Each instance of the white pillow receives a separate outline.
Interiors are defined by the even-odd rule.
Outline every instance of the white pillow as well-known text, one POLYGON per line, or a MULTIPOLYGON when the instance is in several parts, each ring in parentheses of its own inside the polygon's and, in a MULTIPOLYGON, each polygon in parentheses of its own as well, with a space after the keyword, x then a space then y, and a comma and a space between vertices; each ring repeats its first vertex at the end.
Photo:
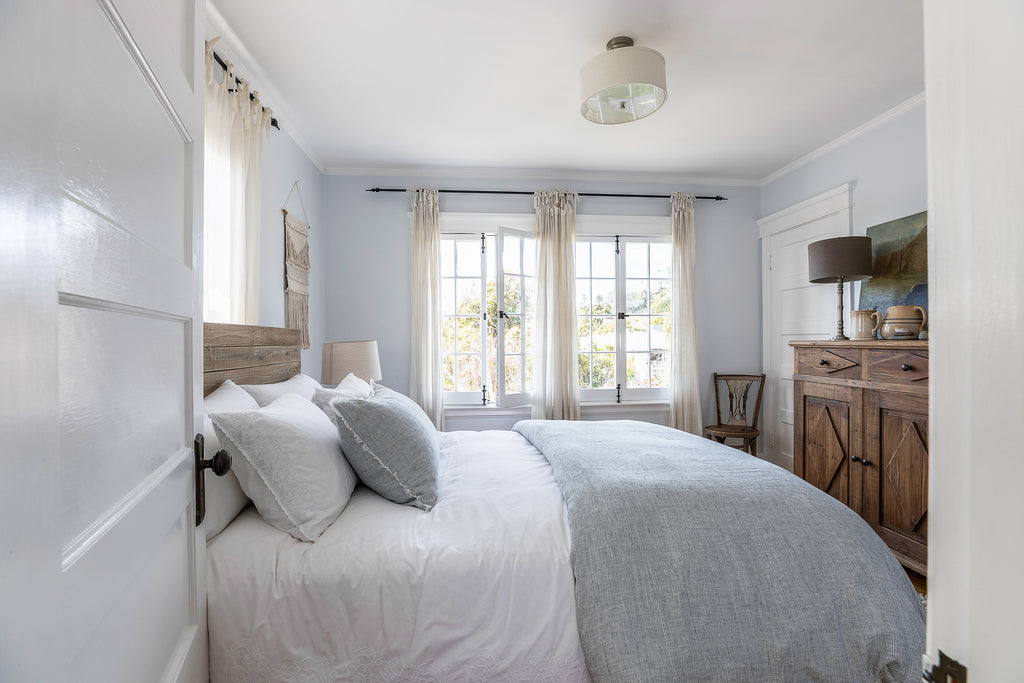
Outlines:
POLYGON ((258 385, 239 385, 256 400, 260 407, 266 406, 282 396, 289 393, 296 394, 308 400, 312 400, 315 389, 323 387, 318 381, 308 375, 300 373, 282 382, 258 385))
MULTIPOLYGON (((230 470, 224 477, 218 477, 208 470, 205 474, 206 504, 206 515, 205 519, 206 539, 209 540, 221 532, 250 501, 243 491, 234 472, 230 470)), ((203 432, 205 439, 205 458, 212 458, 222 447, 218 436, 209 417, 210 412, 222 413, 258 409, 258 405, 255 399, 232 381, 227 379, 221 386, 204 398, 203 432)))
POLYGON ((372 388, 370 384, 350 372, 334 389, 319 388, 315 390, 312 400, 331 420, 333 424, 337 425, 337 414, 329 405, 333 399, 364 399, 369 398, 372 392, 372 388))
POLYGON ((305 398, 294 394, 286 394, 269 405, 256 410, 228 413, 213 413, 211 418, 222 443, 234 459, 233 467, 243 490, 253 501, 266 522, 302 541, 315 541, 340 514, 348 502, 357 480, 355 475, 342 453, 336 429, 322 411, 305 398))

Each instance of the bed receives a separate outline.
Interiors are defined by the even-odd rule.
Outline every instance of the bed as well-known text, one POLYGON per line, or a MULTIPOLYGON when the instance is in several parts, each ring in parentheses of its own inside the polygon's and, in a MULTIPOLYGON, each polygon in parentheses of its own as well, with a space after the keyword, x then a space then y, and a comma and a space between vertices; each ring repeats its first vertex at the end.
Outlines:
MULTIPOLYGON (((902 568, 874 532, 844 506, 783 470, 721 445, 661 427, 628 422, 577 424, 528 421, 507 432, 458 432, 439 435, 438 496, 430 512, 391 502, 360 484, 335 520, 310 544, 270 526, 250 504, 207 543, 211 681, 359 680, 434 681, 577 681, 672 680, 733 681, 919 681, 924 638, 924 612, 902 568)), ((213 345, 230 339, 233 351, 207 347, 208 392, 226 379, 283 381, 299 371, 276 335, 266 327, 234 331, 221 325, 206 336, 213 345), (231 356, 238 369, 208 361, 231 356)))

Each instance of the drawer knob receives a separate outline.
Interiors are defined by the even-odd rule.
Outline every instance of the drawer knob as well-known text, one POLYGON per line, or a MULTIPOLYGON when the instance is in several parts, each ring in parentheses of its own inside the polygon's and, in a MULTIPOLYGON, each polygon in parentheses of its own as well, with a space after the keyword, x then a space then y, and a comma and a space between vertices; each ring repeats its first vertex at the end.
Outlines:
POLYGON ((866 467, 871 465, 869 464, 871 464, 869 460, 865 458, 861 460, 862 465, 866 467))
POLYGON ((828 362, 826 359, 822 358, 820 359, 819 360, 819 365, 824 366, 828 364, 828 362))
POLYGON ((901 370, 905 372, 909 371, 913 369, 909 364, 902 364, 901 366, 901 370))
POLYGON ((860 460, 862 459, 855 455, 854 455, 849 459, 854 462, 860 462, 860 460))

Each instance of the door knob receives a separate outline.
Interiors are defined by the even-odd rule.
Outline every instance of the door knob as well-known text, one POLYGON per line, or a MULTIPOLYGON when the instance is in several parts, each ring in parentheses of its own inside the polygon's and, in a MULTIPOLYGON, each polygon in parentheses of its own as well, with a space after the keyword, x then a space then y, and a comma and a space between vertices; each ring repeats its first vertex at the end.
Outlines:
POLYGON ((197 433, 194 440, 194 450, 195 468, 194 472, 195 484, 196 526, 201 525, 205 517, 205 469, 210 469, 219 477, 223 476, 230 471, 232 460, 231 455, 223 449, 218 451, 212 459, 204 459, 205 436, 201 433, 197 433))
POLYGON ((913 369, 909 364, 902 364, 901 366, 901 370, 905 372, 909 371, 913 369))
POLYGON ((854 462, 860 462, 861 459, 858 456, 854 455, 849 459, 854 462))
POLYGON ((866 467, 871 465, 869 464, 871 464, 869 460, 865 458, 861 460, 861 464, 866 467))

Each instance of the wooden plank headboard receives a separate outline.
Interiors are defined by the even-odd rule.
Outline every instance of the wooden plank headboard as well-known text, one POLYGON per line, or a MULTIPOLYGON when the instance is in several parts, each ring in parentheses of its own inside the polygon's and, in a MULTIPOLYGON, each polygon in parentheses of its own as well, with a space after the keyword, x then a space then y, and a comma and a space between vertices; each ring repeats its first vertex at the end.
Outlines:
POLYGON ((239 384, 262 384, 283 381, 300 372, 300 330, 292 329, 206 322, 204 326, 204 396, 216 389, 224 380, 230 379, 239 384))

